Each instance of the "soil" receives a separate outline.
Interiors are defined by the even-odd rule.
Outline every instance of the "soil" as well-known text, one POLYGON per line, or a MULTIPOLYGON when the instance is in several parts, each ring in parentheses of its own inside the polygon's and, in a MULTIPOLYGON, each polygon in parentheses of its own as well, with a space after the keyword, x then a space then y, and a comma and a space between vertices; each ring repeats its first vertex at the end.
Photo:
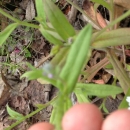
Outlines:
MULTIPOLYGON (((53 86, 49 84, 42 84, 35 80, 29 81, 26 79, 20 79, 20 77, 25 71, 29 70, 25 62, 28 62, 35 66, 40 67, 51 59, 49 56, 52 46, 40 33, 37 29, 29 29, 21 26, 16 29, 8 40, 6 45, 4 45, 3 49, 3 53, 1 48, 0 51, 0 63, 7 63, 8 60, 8 64, 0 65, 1 73, 0 85, 4 88, 1 98, 0 96, 0 130, 9 126, 16 121, 10 120, 6 108, 7 103, 10 107, 10 108, 22 114, 22 115, 26 115, 37 109, 36 104, 44 104, 51 100, 51 99, 57 95, 57 89, 53 86), (21 51, 26 48, 26 51, 21 51), (11 65, 13 69, 8 65, 11 65), (19 64, 22 67, 18 67, 19 64)), ((33 0, 6 0, 3 2, 0 1, 0 5, 2 9, 3 9, 14 16, 22 20, 30 19, 27 15, 27 6, 30 1, 35 5, 33 0)), ((82 17, 81 13, 80 13, 64 0, 60 0, 57 4, 59 7, 67 17, 69 21, 73 26, 76 30, 80 30, 88 23, 82 17)), ((37 122, 46 121, 48 122, 53 108, 51 105, 46 108, 35 115, 14 128, 12 130, 25 130, 33 124, 37 122)), ((96 83, 111 84, 113 81, 113 75, 110 74, 103 69, 100 69, 94 76, 89 78, 90 82, 96 83)), ((110 97, 106 97, 105 106, 109 113, 108 114, 118 109, 118 107, 123 98, 121 98, 122 94, 114 98, 110 97)), ((88 64, 88 68, 85 69, 91 68, 88 70, 91 70, 93 66, 99 63, 107 56, 103 51, 97 50, 93 50, 91 58, 88 64)), ((10 20, 0 14, 0 29, 3 30, 12 22, 10 20)), ((109 14, 107 9, 101 6, 98 9, 102 16, 108 20, 109 20, 109 14)), ((90 97, 90 99, 95 105, 100 106, 103 101, 103 98, 94 97, 90 97)), ((125 19, 120 23, 120 27, 130 27, 130 19, 129 17, 125 19)), ((81 0, 74 1, 81 9, 83 6, 83 1, 81 0)), ((129 59, 129 51, 127 51, 127 55, 126 59, 129 59)), ((33 15, 37 14, 33 12, 32 14, 32 22, 33 20, 33 15)), ((78 102, 75 97, 75 102, 78 102)), ((104 109, 102 112, 105 113, 104 109)), ((35 7, 34 10, 35 12, 35 7)))

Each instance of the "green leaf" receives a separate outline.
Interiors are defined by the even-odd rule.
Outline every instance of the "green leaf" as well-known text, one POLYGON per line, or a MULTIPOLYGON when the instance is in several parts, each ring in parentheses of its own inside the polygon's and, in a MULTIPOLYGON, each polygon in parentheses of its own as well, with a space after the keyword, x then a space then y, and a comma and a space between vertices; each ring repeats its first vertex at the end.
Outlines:
POLYGON ((94 84, 88 84, 78 83, 76 86, 76 87, 74 91, 77 93, 81 94, 82 92, 86 92, 87 95, 91 95, 103 97, 110 96, 112 96, 123 92, 124 91, 120 88, 112 85, 108 85, 94 84))
POLYGON ((24 55, 26 58, 31 57, 31 55, 30 51, 26 48, 24 50, 24 55))
POLYGON ((35 106, 39 108, 43 108, 44 106, 47 107, 43 104, 35 104, 35 106))
POLYGON ((9 25, 1 32, 0 33, 0 46, 4 45, 3 44, 7 39, 13 31, 19 24, 18 23, 14 23, 9 25))
POLYGON ((46 23, 46 18, 44 10, 44 7, 43 0, 35 0, 36 6, 37 14, 39 21, 44 22, 42 23, 46 23))
POLYGON ((26 62, 27 66, 32 70, 36 70, 37 69, 28 62, 26 62))
POLYGON ((38 69, 30 71, 24 73, 21 77, 22 78, 26 77, 30 80, 31 80, 39 78, 43 76, 42 73, 41 69, 38 69))
MULTIPOLYGON (((33 116, 39 112, 43 109, 49 106, 49 105, 54 103, 57 99, 57 97, 54 98, 50 101, 45 104, 43 104, 43 107, 41 104, 40 108, 37 109, 25 116, 23 117, 25 118, 20 118, 22 119, 15 122, 16 123, 10 124, 12 125, 4 129, 7 130, 11 130, 16 126, 23 122, 25 120, 33 116)), ((20 130, 21 130, 21 129, 20 128, 20 130)))
POLYGON ((126 94, 130 86, 130 79, 128 75, 124 69, 121 63, 118 59, 118 58, 113 50, 112 49, 108 51, 107 52, 109 58, 109 62, 110 61, 114 69, 114 73, 117 78, 118 79, 123 90, 125 94, 126 94))
POLYGON ((111 63, 108 64, 103 68, 108 69, 113 69, 113 67, 111 63))
POLYGON ((43 36, 51 43, 55 45, 62 45, 64 44, 60 41, 62 40, 57 39, 54 35, 50 34, 41 24, 39 29, 43 36))
POLYGON ((75 92, 76 96, 78 100, 78 103, 90 103, 90 102, 88 98, 86 93, 85 95, 85 91, 84 93, 81 89, 78 91, 82 92, 80 93, 76 91, 75 92))
POLYGON ((109 114, 109 112, 106 107, 104 102, 103 101, 102 107, 104 112, 108 114, 109 114))
MULTIPOLYGON (((64 41, 59 34, 55 31, 50 30, 46 30, 48 34, 52 35, 53 36, 57 39, 61 41, 62 42, 64 42, 64 41)), ((62 43, 62 44, 63 44, 64 43, 62 43)))
POLYGON ((6 105, 7 111, 11 118, 16 120, 20 120, 25 117, 21 114, 20 114, 17 112, 13 110, 7 105, 7 107, 6 105))
POLYGON ((129 88, 124 98, 120 104, 118 108, 119 109, 124 109, 129 107, 128 102, 126 100, 127 96, 130 96, 130 88, 129 88))
POLYGON ((75 86, 81 71, 84 66, 85 63, 89 60, 90 52, 90 43, 92 31, 92 29, 91 25, 87 25, 79 34, 75 41, 73 42, 75 43, 72 43, 69 54, 68 55, 66 63, 61 72, 60 77, 63 81, 61 84, 58 85, 62 86, 65 85, 64 90, 65 91, 68 93, 72 92, 75 86))
POLYGON ((56 45, 52 47, 51 50, 50 55, 56 55, 60 50, 60 46, 58 45, 56 45))
POLYGON ((110 4, 103 0, 91 0, 91 1, 102 5, 108 9, 109 10, 111 10, 111 8, 110 4))
POLYGON ((92 39, 94 38, 95 39, 92 43, 92 47, 97 49, 100 48, 109 47, 111 46, 124 45, 130 44, 130 29, 128 28, 120 28, 122 29, 118 29, 110 31, 105 32, 98 36, 96 39, 94 37, 98 34, 96 33, 93 34, 93 38, 92 39))
POLYGON ((98 7, 101 5, 97 3, 95 3, 94 6, 94 11, 96 12, 98 7))
POLYGON ((51 113, 50 121, 49 122, 54 125, 55 123, 56 125, 56 115, 57 111, 55 106, 53 106, 53 109, 51 113))
POLYGON ((60 80, 57 81, 57 85, 60 90, 57 106, 56 112, 59 113, 56 116, 55 120, 55 125, 57 130, 61 130, 61 123, 62 117, 67 109, 71 106, 70 100, 69 96, 70 94, 73 90, 75 86, 81 71, 84 66, 86 62, 89 58, 90 47, 90 43, 92 31, 92 27, 89 25, 87 25, 79 34, 76 39, 72 44, 70 48, 66 62, 60 74, 59 73, 60 80), (60 108, 62 107, 63 109, 60 108))
POLYGON ((129 64, 125 64, 127 72, 128 71, 130 71, 130 65, 129 64))
POLYGON ((70 24, 66 18, 57 6, 50 0, 43 0, 44 4, 44 7, 46 15, 53 26, 60 36, 65 40, 66 40, 70 37, 74 36, 75 35, 75 31, 71 24, 70 24))
POLYGON ((60 48, 58 52, 55 56, 51 61, 51 64, 55 66, 59 66, 57 67, 62 68, 64 66, 67 56, 68 53, 70 48, 69 46, 65 47, 60 48))
POLYGON ((58 70, 59 72, 58 68, 55 68, 54 70, 53 65, 52 67, 50 63, 49 65, 44 65, 43 69, 35 69, 31 71, 29 71, 23 74, 21 77, 22 78, 26 77, 27 78, 30 80, 39 79, 39 77, 42 81, 42 79, 53 85, 57 87, 56 84, 58 77, 59 79, 58 74, 59 73, 58 70))

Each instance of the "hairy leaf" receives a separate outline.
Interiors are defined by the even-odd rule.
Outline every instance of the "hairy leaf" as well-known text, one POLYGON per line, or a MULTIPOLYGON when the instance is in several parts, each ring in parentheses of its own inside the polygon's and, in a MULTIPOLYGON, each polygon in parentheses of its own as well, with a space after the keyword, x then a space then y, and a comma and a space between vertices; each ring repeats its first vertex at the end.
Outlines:
POLYGON ((128 28, 123 28, 115 30, 105 32, 100 35, 95 39, 95 36, 98 34, 96 33, 93 34, 93 38, 96 40, 92 41, 92 47, 97 49, 98 48, 102 48, 111 46, 124 45, 130 44, 130 29, 128 28))
POLYGON ((78 83, 76 86, 75 90, 77 94, 79 91, 79 93, 86 92, 87 95, 101 96, 105 97, 106 96, 110 96, 118 94, 123 92, 124 91, 120 88, 112 85, 108 85, 94 84, 88 84, 78 83))
POLYGON ((61 87, 64 84, 65 85, 64 90, 65 91, 69 92, 68 93, 72 92, 74 88, 80 73, 84 65, 89 59, 90 47, 90 43, 92 31, 92 29, 91 25, 87 25, 79 34, 77 38, 71 46, 70 51, 68 55, 66 63, 61 72, 60 77, 63 81, 61 87))

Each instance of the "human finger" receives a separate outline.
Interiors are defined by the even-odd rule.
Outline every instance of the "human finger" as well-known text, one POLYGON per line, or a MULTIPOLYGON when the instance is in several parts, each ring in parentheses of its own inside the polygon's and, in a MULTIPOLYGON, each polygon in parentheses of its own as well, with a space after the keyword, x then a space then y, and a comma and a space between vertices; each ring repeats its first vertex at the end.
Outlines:
POLYGON ((105 120, 102 126, 102 129, 100 130, 130 130, 130 111, 125 109, 126 110, 118 110, 110 114, 105 120))
POLYGON ((83 104, 77 104, 75 105, 66 112, 63 118, 62 123, 63 130, 87 130, 85 129, 90 130, 101 130, 101 126, 103 121, 102 115, 100 111, 95 105, 91 104, 81 103, 83 104))
POLYGON ((42 123, 37 123, 31 126, 28 130, 54 130, 54 126, 46 122, 40 122, 42 123))

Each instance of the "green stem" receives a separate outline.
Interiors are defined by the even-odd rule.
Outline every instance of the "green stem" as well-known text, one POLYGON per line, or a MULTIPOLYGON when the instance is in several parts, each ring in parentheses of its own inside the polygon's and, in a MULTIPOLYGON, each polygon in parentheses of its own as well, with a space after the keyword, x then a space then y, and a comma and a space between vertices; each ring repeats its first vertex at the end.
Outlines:
POLYGON ((0 13, 6 17, 12 20, 13 21, 17 22, 18 24, 19 20, 13 17, 9 14, 4 11, 0 8, 0 13))
POLYGON ((46 107, 48 106, 45 106, 44 108, 40 108, 34 111, 20 120, 19 120, 11 125, 10 127, 4 129, 6 130, 10 130, 21 123, 28 118, 29 118, 38 113, 39 112, 46 107))
POLYGON ((20 25, 30 27, 38 29, 40 27, 37 25, 31 24, 27 22, 25 22, 19 21, 19 23, 20 25))
POLYGON ((57 114, 55 118, 56 118, 55 121, 56 119, 55 126, 56 126, 55 130, 62 130, 61 122, 64 114, 72 105, 71 101, 70 100, 69 94, 61 93, 60 92, 59 98, 57 104, 56 112, 57 114))
POLYGON ((130 10, 128 11, 121 16, 116 19, 107 26, 100 31, 99 32, 95 37, 95 39, 104 32, 108 29, 113 26, 117 23, 119 22, 130 15, 130 10))
POLYGON ((31 24, 27 22, 21 21, 13 17, 9 14, 4 11, 0 8, 0 13, 6 17, 17 23, 21 25, 30 27, 35 28, 39 28, 39 26, 37 25, 31 24))
POLYGON ((62 95, 60 95, 58 100, 57 107, 56 112, 57 110, 56 122, 55 127, 56 125, 56 130, 62 130, 61 125, 62 118, 64 114, 64 107, 66 102, 64 100, 64 96, 62 95), (62 107, 62 108, 61 109, 61 107, 62 107))
POLYGON ((50 105, 52 103, 58 98, 56 97, 49 102, 45 104, 42 105, 44 106, 42 106, 36 110, 26 116, 20 120, 17 121, 9 127, 4 130, 10 130, 21 123, 22 122, 27 119, 31 117, 39 112, 43 109, 50 105))
POLYGON ((118 60, 115 54, 112 50, 107 49, 107 53, 109 57, 111 63, 112 63, 114 70, 115 74, 119 81, 121 86, 124 91, 125 95, 127 93, 130 83, 130 81, 128 80, 130 80, 127 74, 121 64, 118 60))

